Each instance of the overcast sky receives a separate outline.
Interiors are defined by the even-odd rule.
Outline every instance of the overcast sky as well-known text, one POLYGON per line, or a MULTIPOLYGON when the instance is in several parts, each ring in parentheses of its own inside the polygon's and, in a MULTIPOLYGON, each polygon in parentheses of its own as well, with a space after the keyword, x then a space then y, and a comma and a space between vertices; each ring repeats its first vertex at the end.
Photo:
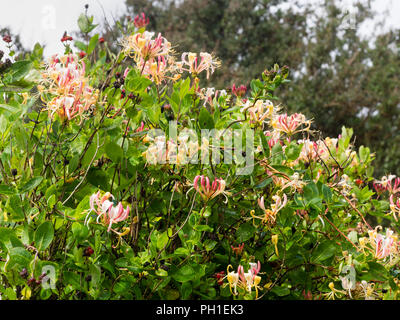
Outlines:
MULTIPOLYGON (((0 0, 1 7, 0 14, 0 27, 10 26, 13 33, 19 33, 24 46, 30 48, 37 42, 42 44, 46 44, 45 55, 48 56, 63 51, 63 47, 60 40, 64 31, 68 30, 70 32, 77 30, 77 19, 80 13, 84 12, 84 5, 89 3, 89 14, 95 15, 95 21, 102 21, 104 16, 103 9, 108 20, 112 22, 114 17, 121 15, 126 11, 124 0, 70 0, 66 1, 56 0, 0 0)), ((386 30, 391 27, 400 28, 400 0, 375 0, 373 3, 373 9, 386 17, 386 30)), ((377 31, 376 26, 371 24, 363 26, 362 31, 365 35, 377 31)), ((349 6, 350 10, 353 0, 341 0, 344 7, 349 6)), ((320 2, 323 0, 302 0, 305 2, 320 2)))

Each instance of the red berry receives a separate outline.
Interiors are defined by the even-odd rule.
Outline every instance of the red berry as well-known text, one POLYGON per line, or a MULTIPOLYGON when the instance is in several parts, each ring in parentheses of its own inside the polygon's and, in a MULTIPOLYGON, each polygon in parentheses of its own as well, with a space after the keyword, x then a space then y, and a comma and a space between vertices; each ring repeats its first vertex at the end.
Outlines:
POLYGON ((90 246, 86 248, 84 252, 84 256, 91 256, 94 252, 94 251, 90 246))
POLYGON ((11 35, 6 35, 4 36, 3 37, 3 41, 7 43, 13 42, 12 41, 12 40, 10 36, 11 35))

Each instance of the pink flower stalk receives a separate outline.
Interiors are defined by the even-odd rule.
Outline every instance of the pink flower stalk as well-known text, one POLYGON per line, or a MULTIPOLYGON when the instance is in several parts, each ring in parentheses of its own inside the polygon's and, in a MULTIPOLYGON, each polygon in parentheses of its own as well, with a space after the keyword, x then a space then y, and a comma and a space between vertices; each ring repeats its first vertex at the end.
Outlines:
POLYGON ((232 93, 238 97, 243 97, 245 94, 247 90, 246 86, 242 85, 241 85, 238 87, 235 86, 235 84, 233 84, 232 89, 232 93))
POLYGON ((226 184, 224 180, 219 178, 215 178, 213 182, 210 185, 210 181, 209 178, 202 175, 199 175, 195 177, 193 184, 194 189, 200 194, 205 201, 211 200, 212 199, 220 194, 224 194, 226 197, 224 190, 225 190, 225 186, 226 184))
POLYGON ((128 205, 126 209, 124 209, 122 203, 120 202, 115 206, 113 201, 111 201, 108 199, 114 200, 114 196, 108 192, 101 197, 100 191, 90 197, 90 211, 95 211, 98 216, 96 220, 98 224, 101 217, 103 218, 103 223, 108 226, 107 232, 110 232, 112 224, 120 222, 126 220, 129 216, 130 209, 128 205), (96 204, 97 208, 94 208, 96 204))
POLYGON ((298 132, 302 131, 306 131, 310 128, 311 122, 305 118, 304 114, 296 113, 289 116, 285 113, 286 114, 279 115, 274 118, 271 122, 272 127, 277 130, 283 132, 284 132, 289 135, 292 135, 298 132), (303 125, 307 125, 307 127, 303 129, 298 129, 303 125))
POLYGON ((134 19, 134 23, 135 27, 139 29, 145 27, 149 24, 149 18, 146 18, 145 13, 142 12, 139 16, 139 13, 134 19))

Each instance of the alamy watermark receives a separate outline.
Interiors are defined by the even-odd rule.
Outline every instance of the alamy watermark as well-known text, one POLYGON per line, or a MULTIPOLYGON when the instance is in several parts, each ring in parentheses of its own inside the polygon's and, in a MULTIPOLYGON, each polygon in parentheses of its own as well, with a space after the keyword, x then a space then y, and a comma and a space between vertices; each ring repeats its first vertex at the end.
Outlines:
POLYGON ((168 136, 161 129, 153 129, 148 132, 146 139, 150 144, 144 155, 149 164, 173 164, 178 165, 195 164, 216 165, 222 163, 230 165, 235 164, 237 168, 236 175, 248 175, 253 172, 254 164, 254 154, 255 150, 254 131, 250 129, 233 129, 229 128, 220 130, 214 129, 202 129, 199 136, 195 130, 185 128, 178 133, 176 121, 169 121, 168 136))

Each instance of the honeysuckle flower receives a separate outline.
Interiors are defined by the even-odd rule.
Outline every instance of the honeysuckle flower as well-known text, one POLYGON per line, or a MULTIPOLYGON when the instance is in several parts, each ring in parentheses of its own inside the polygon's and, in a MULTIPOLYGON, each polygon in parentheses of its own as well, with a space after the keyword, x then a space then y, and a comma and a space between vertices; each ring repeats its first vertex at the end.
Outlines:
POLYGON ((278 107, 274 107, 274 106, 271 101, 267 100, 265 101, 261 100, 257 100, 254 104, 251 104, 250 100, 247 100, 243 107, 239 110, 242 112, 248 112, 249 114, 250 119, 250 123, 257 123, 261 124, 267 119, 271 119, 275 114, 278 110, 278 107))
POLYGON ((373 283, 371 283, 371 284, 364 280, 362 280, 360 285, 363 291, 363 295, 366 301, 367 300, 375 300, 375 298, 377 294, 374 292, 375 288, 375 284, 373 283))
POLYGON ((244 248, 244 243, 240 244, 239 246, 235 247, 232 244, 231 246, 232 250, 235 254, 236 255, 241 255, 244 248))
POLYGON ((337 186, 341 188, 343 194, 345 195, 349 195, 350 190, 351 192, 352 186, 348 183, 350 182, 350 178, 345 174, 343 174, 340 181, 337 184, 337 186))
POLYGON ((107 232, 110 232, 113 224, 126 220, 129 216, 130 209, 128 205, 125 210, 121 202, 117 204, 114 200, 114 196, 110 193, 106 192, 102 197, 99 191, 91 196, 89 201, 90 205, 90 209, 87 216, 88 219, 90 212, 94 211, 98 215, 96 221, 98 224, 101 217, 104 224, 108 227, 107 232))
POLYGON ((186 71, 190 73, 196 78, 201 71, 206 71, 206 76, 208 80, 211 73, 212 74, 221 64, 219 60, 215 58, 210 54, 202 51, 199 55, 201 60, 197 57, 197 53, 188 52, 184 52, 181 57, 181 61, 179 65, 181 70, 186 71))
POLYGON ((386 235, 384 236, 378 233, 378 229, 382 229, 382 226, 378 226, 373 230, 368 230, 369 237, 369 241, 375 252, 374 253, 375 258, 379 260, 385 259, 387 256, 391 260, 393 256, 398 254, 398 236, 393 234, 395 233, 387 227, 386 231, 386 235))
POLYGON ((254 209, 250 212, 253 218, 253 222, 254 224, 254 219, 261 219, 263 224, 264 223, 271 223, 271 224, 275 222, 277 213, 284 207, 286 206, 287 202, 287 198, 286 194, 283 194, 283 200, 280 196, 276 195, 273 196, 272 199, 275 202, 270 205, 271 209, 266 209, 265 207, 264 200, 264 196, 257 200, 258 202, 259 207, 264 211, 264 216, 256 216, 254 213, 254 209))
POLYGON ((331 291, 323 295, 329 300, 335 300, 335 297, 341 294, 346 294, 346 292, 341 290, 335 289, 333 281, 329 283, 329 288, 331 291))
POLYGON ((142 72, 143 75, 148 77, 152 81, 157 84, 159 84, 168 79, 175 81, 179 79, 181 75, 176 73, 178 71, 175 65, 175 59, 171 56, 158 56, 158 57, 147 62, 143 59, 138 63, 138 67, 142 72))
POLYGON ((165 60, 166 56, 171 53, 171 44, 159 33, 155 39, 153 39, 154 33, 146 31, 142 33, 137 33, 133 35, 127 37, 122 41, 123 51, 129 56, 134 59, 136 63, 142 67, 149 61, 152 61, 157 58, 160 57, 161 60, 165 60))
POLYGON ((139 14, 135 16, 134 21, 134 23, 135 27, 139 29, 145 27, 149 24, 149 18, 146 18, 145 13, 142 12, 139 16, 139 14))
POLYGON ((238 97, 243 97, 245 94, 247 90, 246 86, 245 85, 241 85, 238 87, 237 88, 235 84, 233 84, 231 89, 233 94, 238 97))
POLYGON ((285 113, 280 115, 275 116, 271 121, 271 126, 275 129, 279 131, 283 132, 290 136, 296 133, 309 130, 312 121, 306 119, 304 115, 299 113, 296 113, 289 116, 285 113), (300 127, 304 125, 304 129, 300 127))
POLYGON ((211 88, 213 87, 209 88, 202 88, 199 93, 200 99, 204 100, 203 106, 205 106, 207 102, 208 103, 211 105, 213 105, 213 97, 215 92, 215 88, 211 88))
POLYGON ((275 130, 271 131, 268 130, 264 132, 264 134, 266 137, 270 137, 270 139, 268 141, 268 145, 271 150, 272 148, 276 143, 280 141, 280 132, 275 130))
POLYGON ((390 210, 389 214, 393 214, 394 217, 396 221, 398 221, 398 217, 400 214, 400 198, 398 198, 396 202, 394 199, 394 195, 392 193, 390 197, 389 196, 390 204, 390 210))
POLYGON ((383 192, 387 190, 392 195, 397 193, 400 192, 400 178, 395 176, 396 175, 387 175, 389 176, 384 176, 379 180, 375 180, 373 184, 374 187, 378 194, 383 192))
POLYGON ((226 277, 228 281, 231 293, 235 295, 237 295, 237 289, 239 282, 239 273, 237 272, 231 271, 230 273, 230 268, 234 269, 233 268, 231 265, 228 265, 227 270, 227 275, 226 277), (233 287, 233 291, 232 293, 232 289, 233 287))
POLYGON ((257 262, 259 263, 249 263, 250 265, 249 271, 245 273, 242 265, 239 265, 238 269, 238 273, 241 281, 240 282, 240 286, 244 288, 251 294, 252 290, 253 286, 256 292, 256 299, 258 296, 258 289, 260 289, 259 284, 261 280, 261 277, 257 275, 261 269, 261 265, 259 261, 257 262))
POLYGON ((298 172, 296 172, 291 176, 290 177, 290 181, 286 182, 281 188, 283 190, 287 188, 288 187, 290 187, 294 189, 294 191, 298 191, 302 190, 302 189, 306 183, 300 179, 300 176, 298 172))
POLYGON ((210 181, 208 177, 201 175, 197 175, 199 176, 196 176, 193 182, 193 188, 200 194, 204 201, 208 201, 214 198, 220 194, 224 195, 226 199, 225 204, 228 200, 227 195, 228 194, 225 190, 226 183, 223 179, 219 178, 215 178, 213 182, 210 185, 210 181))
POLYGON ((87 80, 85 77, 85 65, 83 61, 79 61, 76 55, 70 54, 61 56, 57 55, 52 57, 47 65, 45 70, 42 74, 42 81, 38 88, 41 93, 42 99, 47 105, 46 109, 51 117, 56 113, 63 119, 67 118, 69 121, 79 115, 82 119, 86 111, 97 102, 99 93, 87 84, 87 80), (48 96, 53 96, 49 101, 48 96))

